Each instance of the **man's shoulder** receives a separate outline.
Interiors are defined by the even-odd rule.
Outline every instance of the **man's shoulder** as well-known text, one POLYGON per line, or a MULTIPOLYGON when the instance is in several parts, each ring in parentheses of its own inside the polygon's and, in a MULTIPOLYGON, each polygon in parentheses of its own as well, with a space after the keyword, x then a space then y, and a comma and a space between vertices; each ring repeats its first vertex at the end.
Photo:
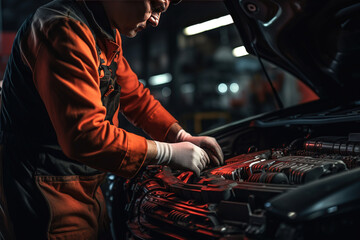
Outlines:
POLYGON ((84 10, 83 1, 75 0, 55 0, 38 8, 34 15, 33 21, 41 22, 41 26, 47 23, 51 23, 55 21, 64 20, 68 21, 69 20, 78 21, 88 25, 86 17, 84 14, 84 10))
POLYGON ((84 21, 81 11, 77 5, 78 0, 55 0, 37 9, 33 16, 28 18, 21 28, 18 36, 20 48, 23 55, 27 60, 29 66, 33 67, 36 61, 38 50, 43 46, 50 47, 60 52, 61 51, 65 52, 70 50, 69 46, 73 45, 86 43, 90 48, 95 48, 95 41, 92 33, 90 29, 84 21))
POLYGON ((86 17, 86 10, 82 0, 55 0, 38 8, 36 12, 27 20, 28 24, 23 24, 22 31, 25 32, 22 39, 26 41, 30 40, 30 41, 35 47, 45 40, 51 40, 63 38, 69 40, 70 36, 89 39, 93 39, 94 35, 88 23, 88 17, 86 17))

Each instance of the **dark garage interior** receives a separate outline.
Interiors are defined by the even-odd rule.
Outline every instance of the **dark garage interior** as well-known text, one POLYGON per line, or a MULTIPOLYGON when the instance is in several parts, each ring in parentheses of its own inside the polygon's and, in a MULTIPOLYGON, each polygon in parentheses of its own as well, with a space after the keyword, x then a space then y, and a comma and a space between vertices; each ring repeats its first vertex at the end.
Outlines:
MULTIPOLYGON (((128 80, 111 67, 113 63, 123 66, 116 58, 102 59, 110 47, 99 45, 98 36, 80 16, 80 26, 87 26, 94 37, 99 64, 96 68, 96 93, 80 83, 74 106, 62 94, 61 87, 77 83, 79 75, 88 77, 86 61, 74 65, 84 72, 75 73, 60 86, 49 81, 63 75, 57 69, 68 64, 64 59, 77 59, 77 55, 58 56, 56 51, 42 55, 42 48, 30 58, 26 43, 19 42, 22 36, 36 35, 43 25, 22 25, 40 6, 55 6, 44 0, 0 0, 0 80, 1 87, 0 136, 0 239, 93 239, 116 240, 177 239, 264 240, 355 239, 360 213, 360 84, 360 3, 356 0, 184 0, 174 5, 165 0, 54 0, 69 8, 64 15, 73 20, 72 6, 90 1, 102 9, 85 8, 91 12, 115 13, 105 7, 126 2, 126 6, 151 7, 146 27, 133 38, 120 33, 122 53, 137 77, 128 80), (45 78, 35 73, 38 55, 61 59, 57 63, 41 61, 45 78), (150 26, 154 13, 162 16, 157 26, 150 26), (110 79, 109 91, 103 93, 103 79, 110 79), (139 102, 134 110, 127 110, 126 103, 139 102), (103 99, 115 95, 114 107, 103 99), (78 119, 91 114, 98 116, 82 122, 78 119), (86 111, 71 114, 88 103, 86 111), (38 84, 37 79, 50 79, 43 85, 38 84), (128 93, 127 84, 138 86, 128 93), (66 107, 57 109, 60 99, 66 107), (156 100, 149 98, 145 86, 156 100), (90 94, 99 95, 99 99, 91 99, 90 94), (162 7, 164 3, 170 5, 166 11, 162 7), (164 108, 159 110, 156 99, 164 108), (104 111, 98 110, 99 102, 104 111), (55 91, 49 94, 44 89, 55 91)), ((61 46, 63 42, 52 43, 45 38, 57 32, 33 40, 61 46)), ((43 7, 44 14, 40 16, 46 19, 47 7, 43 7)), ((109 15, 105 22, 111 25, 109 15)))
MULTIPOLYGON (((184 1, 177 5, 171 7, 163 15, 157 28, 149 27, 134 38, 123 37, 123 44, 124 54, 133 70, 151 91, 154 96, 174 115, 189 132, 196 134, 225 124, 237 120, 258 114, 273 111, 277 108, 270 89, 256 57, 248 55, 243 57, 235 57, 232 52, 236 47, 244 46, 234 24, 230 24, 201 33, 189 36, 184 34, 184 29, 189 26, 225 16, 229 14, 222 1, 184 1), (157 75, 164 76, 166 83, 158 82, 151 84, 150 78, 157 75)), ((1 65, 0 74, 3 75, 8 56, 10 53, 13 39, 17 30, 25 19, 29 15, 39 6, 50 1, 30 1, 2 0, 2 38, 1 65)), ((317 99, 316 95, 296 78, 282 70, 269 64, 267 67, 283 101, 285 106, 290 106, 317 99)), ((126 123, 127 127, 133 131, 141 132, 126 123)))

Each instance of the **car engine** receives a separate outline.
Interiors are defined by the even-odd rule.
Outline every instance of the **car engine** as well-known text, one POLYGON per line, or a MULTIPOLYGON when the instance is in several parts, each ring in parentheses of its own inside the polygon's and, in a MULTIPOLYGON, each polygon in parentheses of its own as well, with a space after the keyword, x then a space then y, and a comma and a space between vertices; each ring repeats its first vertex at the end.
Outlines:
POLYGON ((308 139, 300 138, 281 148, 274 148, 258 151, 254 148, 250 147, 247 153, 228 158, 223 166, 208 168, 198 178, 191 172, 173 171, 169 168, 155 165, 149 166, 133 180, 118 179, 114 187, 112 216, 115 229, 123 234, 127 231, 137 239, 315 239, 334 239, 341 235, 352 234, 353 230, 345 232, 339 229, 354 229, 360 222, 358 218, 359 209, 341 214, 343 222, 338 222, 339 208, 346 209, 340 204, 334 204, 324 209, 315 209, 327 204, 324 198, 336 198, 335 188, 345 188, 350 184, 344 183, 337 187, 332 182, 344 182, 333 180, 332 176, 340 177, 351 170, 358 180, 360 161, 360 134, 352 134, 348 136, 324 136, 308 139), (334 187, 320 197, 312 195, 311 191, 320 192, 324 186, 334 187), (295 193, 295 200, 277 199, 290 194, 295 193), (300 209, 295 210, 283 203, 294 204, 300 209), (319 187, 310 184, 329 180, 319 187), (301 186, 314 189, 300 189, 301 186))
POLYGON ((344 239, 358 239, 360 222, 360 116, 358 55, 359 51, 359 1, 350 0, 320 1, 282 1, 224 0, 247 51, 257 57, 272 88, 271 79, 261 59, 270 62, 299 78, 318 95, 319 100, 284 108, 274 88, 274 98, 279 108, 275 111, 262 113, 258 115, 226 124, 202 134, 216 138, 225 156, 225 164, 221 166, 210 166, 197 177, 191 172, 176 171, 167 167, 152 165, 141 170, 134 179, 124 179, 113 175, 108 184, 109 188, 105 195, 109 200, 112 229, 117 239, 263 239, 267 240, 344 239))

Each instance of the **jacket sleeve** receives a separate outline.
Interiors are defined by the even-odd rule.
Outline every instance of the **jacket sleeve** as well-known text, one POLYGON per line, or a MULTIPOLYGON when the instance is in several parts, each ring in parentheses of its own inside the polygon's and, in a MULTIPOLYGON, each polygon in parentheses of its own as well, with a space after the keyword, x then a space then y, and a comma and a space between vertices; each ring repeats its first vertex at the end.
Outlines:
POLYGON ((105 109, 102 104, 99 86, 100 81, 97 70, 98 62, 94 39, 89 29, 81 22, 66 18, 60 18, 48 24, 36 23, 42 26, 33 26, 27 43, 36 50, 34 61, 28 63, 32 69, 34 83, 44 103, 57 135, 58 141, 63 151, 68 157, 82 162, 92 167, 105 171, 109 171, 128 178, 134 176, 143 164, 146 156, 147 148, 146 139, 116 127, 105 121, 105 109))
MULTIPOLYGON (((131 69, 128 63, 124 57, 121 50, 119 56, 117 74, 117 82, 121 87, 120 110, 134 125, 140 127, 154 139, 160 141, 165 141, 166 136, 172 124, 176 123, 177 121, 150 93, 149 89, 144 87, 138 80, 137 76, 131 69)), ((121 43, 120 35, 117 33, 117 42, 121 43)))

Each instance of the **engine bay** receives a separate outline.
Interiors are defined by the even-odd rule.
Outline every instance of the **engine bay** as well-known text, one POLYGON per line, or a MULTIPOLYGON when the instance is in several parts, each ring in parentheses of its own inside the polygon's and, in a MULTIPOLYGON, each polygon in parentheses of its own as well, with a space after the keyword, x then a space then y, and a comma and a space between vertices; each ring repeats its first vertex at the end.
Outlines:
MULTIPOLYGON (((296 218, 301 213, 290 211, 286 213, 286 219, 274 210, 271 200, 284 193, 292 191, 302 186, 323 180, 329 179, 333 176, 351 171, 360 166, 360 134, 350 134, 346 136, 323 136, 309 139, 301 138, 296 139, 284 147, 256 151, 250 147, 247 153, 241 154, 227 159, 224 165, 219 167, 211 167, 203 171, 200 177, 196 177, 192 172, 173 171, 167 167, 153 165, 149 166, 136 178, 132 180, 126 180, 113 189, 126 196, 125 209, 121 214, 126 216, 124 225, 136 239, 296 239, 300 223, 303 238, 298 239, 308 239, 307 234, 312 234, 318 218, 304 221, 299 223, 296 218), (297 224, 292 225, 291 220, 297 224)), ((322 229, 317 236, 326 236, 331 239, 334 226, 321 222, 322 229)), ((360 223, 350 214, 346 223, 347 227, 360 223)), ((336 216, 335 210, 333 214, 330 209, 324 216, 328 220, 336 216)), ((112 218, 119 216, 119 209, 114 208, 115 213, 112 218)), ((306 196, 302 192, 299 198, 303 197, 306 202, 306 196)), ((115 195, 114 204, 119 201, 115 195)), ((343 228, 341 224, 334 228, 343 228)), ((115 224, 122 221, 115 219, 115 224)))

